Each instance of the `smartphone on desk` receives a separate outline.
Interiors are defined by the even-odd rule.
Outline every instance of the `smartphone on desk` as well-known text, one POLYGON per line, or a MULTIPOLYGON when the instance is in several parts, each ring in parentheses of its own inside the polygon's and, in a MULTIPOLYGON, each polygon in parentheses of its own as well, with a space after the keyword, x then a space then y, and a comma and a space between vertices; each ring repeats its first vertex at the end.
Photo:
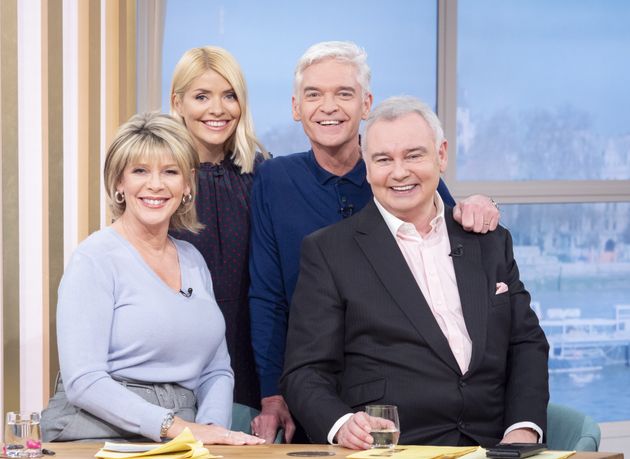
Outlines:
POLYGON ((501 458, 520 459, 535 455, 546 450, 547 449, 546 444, 540 443, 499 443, 493 447, 486 449, 486 456, 490 458, 501 458))

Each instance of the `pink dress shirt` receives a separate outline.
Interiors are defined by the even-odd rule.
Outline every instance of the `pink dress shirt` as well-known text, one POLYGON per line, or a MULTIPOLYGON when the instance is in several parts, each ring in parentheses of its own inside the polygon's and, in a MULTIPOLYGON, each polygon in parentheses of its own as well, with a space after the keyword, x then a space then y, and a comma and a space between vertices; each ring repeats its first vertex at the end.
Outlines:
POLYGON ((463 375, 467 372, 472 352, 472 344, 465 323, 452 260, 450 256, 451 248, 444 218, 444 206, 441 197, 436 193, 435 204, 437 213, 430 223, 431 230, 424 236, 420 235, 413 224, 401 220, 385 210, 379 202, 375 200, 376 205, 393 235, 417 283, 449 345, 463 375))
MULTIPOLYGON (((449 345, 463 376, 468 370, 472 353, 472 343, 465 324, 452 259, 449 255, 451 251, 444 215, 444 205, 440 196, 436 191, 435 198, 436 215, 430 222, 430 231, 424 236, 420 235, 413 224, 400 220, 389 212, 374 198, 374 202, 395 239, 418 285, 449 345)), ((542 429, 531 422, 518 422, 506 429, 505 434, 520 428, 529 428, 535 430, 539 437, 537 442, 542 442, 542 429)), ((334 444, 335 435, 353 413, 348 413, 337 420, 328 433, 328 442, 334 444)), ((497 283, 497 294, 504 287, 497 283)))

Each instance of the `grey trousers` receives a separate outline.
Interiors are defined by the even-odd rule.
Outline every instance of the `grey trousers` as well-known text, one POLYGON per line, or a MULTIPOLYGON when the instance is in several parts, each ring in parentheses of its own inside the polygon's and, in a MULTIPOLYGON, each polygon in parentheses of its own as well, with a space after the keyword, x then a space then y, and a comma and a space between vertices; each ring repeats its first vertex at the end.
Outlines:
MULTIPOLYGON (((102 420, 88 412, 73 405, 68 400, 60 376, 57 377, 55 394, 50 400, 47 408, 43 410, 41 417, 42 438, 44 442, 88 440, 141 441, 152 441, 137 434, 125 431, 116 426, 102 420)), ((160 384, 151 384, 123 381, 117 381, 122 385, 152 404, 171 409, 175 415, 187 421, 194 422, 196 414, 196 399, 193 392, 178 385, 166 383, 160 384)))

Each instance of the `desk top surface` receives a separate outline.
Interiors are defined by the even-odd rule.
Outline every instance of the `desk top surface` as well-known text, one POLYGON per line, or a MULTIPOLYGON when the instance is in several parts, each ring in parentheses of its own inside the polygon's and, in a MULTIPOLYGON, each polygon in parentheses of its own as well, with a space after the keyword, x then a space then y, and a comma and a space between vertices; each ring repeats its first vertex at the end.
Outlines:
MULTIPOLYGON (((211 454, 223 456, 224 459, 292 459, 286 454, 291 452, 312 451, 321 451, 332 452, 335 456, 323 456, 333 458, 343 458, 356 451, 329 445, 319 445, 276 444, 272 445, 242 446, 206 445, 211 454)), ((104 443, 51 443, 43 446, 56 452, 54 459, 92 459, 104 443)), ((570 459, 624 459, 623 454, 619 453, 597 452, 578 452, 570 459)))

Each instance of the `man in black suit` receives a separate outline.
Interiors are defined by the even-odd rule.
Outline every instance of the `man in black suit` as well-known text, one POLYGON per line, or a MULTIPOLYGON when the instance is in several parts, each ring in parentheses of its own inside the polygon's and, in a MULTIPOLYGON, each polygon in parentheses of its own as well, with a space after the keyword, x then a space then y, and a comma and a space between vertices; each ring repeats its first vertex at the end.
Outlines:
POLYGON ((435 189, 447 164, 447 146, 439 120, 427 106, 414 98, 389 98, 372 112, 366 124, 362 153, 375 200, 354 217, 313 233, 304 240, 298 281, 291 308, 284 373, 281 384, 288 405, 314 442, 335 442, 354 449, 368 448, 373 441, 369 431, 381 421, 362 412, 366 404, 393 404, 399 407, 402 444, 480 445, 489 446, 502 442, 534 442, 543 440, 548 399, 547 342, 518 273, 509 232, 503 228, 485 234, 467 233, 453 221, 451 208, 445 208, 435 189))

